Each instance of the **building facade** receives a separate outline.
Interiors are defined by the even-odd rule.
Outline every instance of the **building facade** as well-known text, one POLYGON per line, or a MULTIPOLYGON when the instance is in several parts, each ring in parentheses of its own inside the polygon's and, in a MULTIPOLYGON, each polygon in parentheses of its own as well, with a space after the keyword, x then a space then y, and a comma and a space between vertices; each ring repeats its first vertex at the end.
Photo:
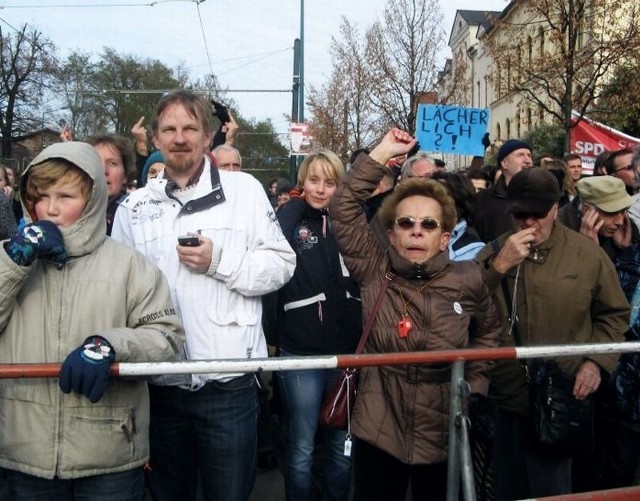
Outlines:
MULTIPOLYGON (((559 4, 551 3, 549 9, 558 10, 545 15, 534 0, 512 0, 503 11, 457 10, 448 44, 452 55, 439 75, 437 88, 440 102, 470 107, 486 108, 490 110, 489 132, 493 151, 509 138, 522 138, 527 132, 543 123, 559 122, 557 115, 561 115, 563 82, 571 80, 573 87, 572 108, 587 111, 588 100, 611 75, 617 59, 611 48, 619 45, 618 41, 640 36, 630 29, 632 19, 639 6, 632 0, 626 0, 612 4, 611 0, 571 1, 561 3, 564 9, 581 9, 574 13, 569 10, 563 31, 557 26, 551 26, 550 20, 564 12, 559 4), (592 85, 597 78, 594 90, 579 86, 587 82, 592 85)), ((448 163, 462 168, 470 162, 469 158, 451 156, 448 163)), ((625 58, 622 50, 618 59, 625 58)))

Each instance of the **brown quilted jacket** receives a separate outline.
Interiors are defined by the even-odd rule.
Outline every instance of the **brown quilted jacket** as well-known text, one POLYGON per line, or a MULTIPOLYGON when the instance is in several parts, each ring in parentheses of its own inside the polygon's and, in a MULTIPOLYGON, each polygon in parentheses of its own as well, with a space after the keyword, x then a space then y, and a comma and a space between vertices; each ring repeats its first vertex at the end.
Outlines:
MULTIPOLYGON (((497 346, 499 325, 496 309, 483 280, 481 268, 474 262, 452 262, 445 251, 418 267, 397 255, 393 248, 383 249, 368 227, 362 206, 384 173, 384 167, 363 154, 349 171, 333 198, 330 209, 334 232, 349 271, 360 285, 363 304, 363 318, 367 318, 387 271, 392 271, 394 277, 387 289, 365 350, 369 353, 383 353, 444 350, 475 347, 484 348, 497 346), (398 323, 403 313, 402 296, 407 303, 408 313, 414 325, 406 339, 398 336, 398 323), (416 290, 432 279, 431 283, 421 293, 416 290)), ((447 453, 450 364, 427 366, 374 367, 362 369, 351 429, 355 435, 408 464, 432 464, 446 461, 447 453)), ((467 363, 465 376, 473 392, 487 394, 489 361, 467 363)))

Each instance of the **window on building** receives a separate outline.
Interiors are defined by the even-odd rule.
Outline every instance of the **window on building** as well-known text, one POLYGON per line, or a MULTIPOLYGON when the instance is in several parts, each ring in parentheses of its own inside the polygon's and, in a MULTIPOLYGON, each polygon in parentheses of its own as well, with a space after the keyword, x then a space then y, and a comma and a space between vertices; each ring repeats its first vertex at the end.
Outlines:
POLYGON ((586 14, 587 15, 577 20, 575 29, 577 30, 577 35, 576 46, 578 50, 584 49, 587 43, 587 36, 586 25, 587 19, 590 19, 591 12, 589 7, 585 6, 586 14))
POLYGON ((488 77, 486 75, 485 77, 485 107, 488 107, 489 105, 489 86, 487 82, 488 77))

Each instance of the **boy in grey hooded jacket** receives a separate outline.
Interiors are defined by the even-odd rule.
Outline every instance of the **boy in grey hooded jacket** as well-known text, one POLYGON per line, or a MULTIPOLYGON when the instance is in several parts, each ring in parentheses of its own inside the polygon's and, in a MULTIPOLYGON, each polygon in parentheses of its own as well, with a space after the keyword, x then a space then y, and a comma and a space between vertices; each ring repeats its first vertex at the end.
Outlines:
POLYGON ((109 379, 109 367, 113 361, 134 362, 175 360, 182 348, 184 333, 171 303, 169 288, 162 273, 138 252, 107 237, 105 218, 107 192, 104 172, 95 149, 86 143, 70 142, 51 145, 33 160, 23 175, 20 191, 28 225, 0 246, 0 363, 63 362, 60 379, 0 380, 0 466, 7 468, 12 499, 32 499, 35 492, 46 492, 51 499, 141 499, 144 487, 142 466, 148 461, 148 386, 145 380, 109 379))

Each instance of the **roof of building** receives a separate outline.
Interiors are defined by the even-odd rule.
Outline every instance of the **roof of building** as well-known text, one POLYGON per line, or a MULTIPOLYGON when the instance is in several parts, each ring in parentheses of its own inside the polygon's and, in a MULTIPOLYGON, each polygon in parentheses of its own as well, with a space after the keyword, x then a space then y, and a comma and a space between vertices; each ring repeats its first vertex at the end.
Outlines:
MULTIPOLYGON (((476 10, 456 10, 456 19, 459 15, 469 27, 477 26, 481 28, 485 31, 489 29, 493 23, 502 13, 498 11, 476 10)), ((456 31, 455 26, 455 19, 454 22, 454 26, 451 31, 448 44, 451 45, 452 39, 456 31)))
POLYGON ((466 21, 468 25, 477 26, 482 26, 486 28, 492 23, 492 19, 498 17, 501 13, 500 11, 472 10, 458 10, 457 13, 466 21))
POLYGON ((53 129, 48 127, 43 128, 39 129, 20 135, 13 136, 13 141, 19 141, 43 135, 49 135, 59 137, 59 131, 53 129))

